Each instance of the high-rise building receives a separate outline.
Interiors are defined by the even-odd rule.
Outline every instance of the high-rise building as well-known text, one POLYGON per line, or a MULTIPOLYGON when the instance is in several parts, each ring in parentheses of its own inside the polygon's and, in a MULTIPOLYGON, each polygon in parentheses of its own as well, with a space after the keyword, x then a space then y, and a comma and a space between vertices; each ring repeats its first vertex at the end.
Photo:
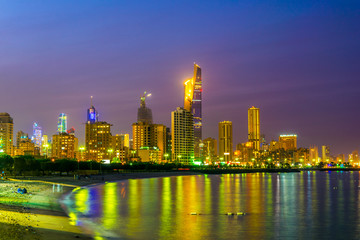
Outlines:
POLYGON ((315 164, 317 164, 319 161, 318 147, 317 146, 313 146, 309 148, 309 159, 310 163, 315 164))
POLYGON ((330 161, 330 150, 329 146, 327 146, 323 145, 322 148, 322 161, 326 162, 330 161))
POLYGON ((185 164, 191 163, 194 159, 194 135, 193 116, 191 112, 183 108, 179 107, 171 113, 171 125, 172 147, 172 160, 175 162, 179 162, 185 164))
POLYGON ((61 113, 59 116, 58 120, 57 129, 57 133, 66 133, 67 131, 67 117, 65 113, 61 113))
POLYGON ((50 145, 48 137, 47 135, 43 135, 42 140, 41 154, 47 157, 48 156, 50 155, 51 151, 51 143, 50 145))
POLYGON ((297 135, 293 134, 289 134, 291 135, 280 135, 279 138, 279 146, 280 150, 282 147, 285 151, 290 150, 296 150, 297 148, 297 135))
POLYGON ((138 122, 142 122, 148 124, 152 124, 153 122, 152 114, 152 110, 150 108, 146 107, 146 103, 145 101, 147 96, 149 96, 152 94, 146 94, 146 90, 143 95, 140 99, 140 107, 138 108, 137 121, 138 122))
POLYGON ((194 74, 193 78, 189 79, 184 82, 184 109, 192 113, 194 122, 193 124, 194 128, 194 148, 195 158, 200 158, 200 150, 199 145, 202 139, 202 86, 201 69, 198 65, 194 63, 194 74))
POLYGON ((71 159, 75 158, 75 154, 77 150, 78 143, 78 139, 73 134, 69 134, 65 132, 62 132, 52 136, 52 157, 59 158, 57 159, 66 158, 71 159))
POLYGON ((13 139, 13 120, 8 113, 0 113, 0 153, 5 153, 9 155, 13 155, 13 144, 14 146, 13 139))
POLYGON ((233 158, 233 137, 232 122, 230 121, 224 121, 219 123, 219 157, 221 161, 226 161, 224 162, 231 161, 233 158))
POLYGON ((32 141, 34 142, 35 146, 36 147, 40 149, 41 148, 42 138, 42 128, 37 124, 39 123, 34 122, 33 125, 33 132, 32 141))
POLYGON ((112 142, 111 127, 112 125, 106 122, 102 121, 98 121, 98 114, 93 105, 91 100, 91 106, 87 112, 87 122, 85 128, 85 140, 86 160, 94 160, 99 162, 105 159, 109 159, 111 146, 112 142))
POLYGON ((255 108, 253 105, 252 107, 248 109, 248 140, 249 142, 253 142, 253 146, 254 150, 259 151, 260 149, 260 121, 259 108, 255 108))
POLYGON ((149 124, 142 122, 137 122, 132 125, 133 131, 133 150, 137 150, 141 149, 145 147, 150 148, 155 148, 159 149, 159 153, 157 154, 161 160, 164 153, 165 153, 166 149, 166 126, 165 126, 161 124, 149 124))
POLYGON ((201 157, 199 145, 200 145, 202 138, 202 84, 201 69, 198 65, 194 63, 194 93, 192 106, 192 110, 194 122, 194 148, 195 158, 199 158, 201 157))

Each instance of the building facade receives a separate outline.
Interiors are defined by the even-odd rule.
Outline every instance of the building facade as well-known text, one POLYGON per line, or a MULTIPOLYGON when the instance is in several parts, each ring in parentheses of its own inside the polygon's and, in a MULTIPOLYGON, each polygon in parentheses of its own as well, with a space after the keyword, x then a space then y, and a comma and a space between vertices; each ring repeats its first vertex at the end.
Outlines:
POLYGON ((234 160, 233 159, 233 137, 232 122, 230 121, 224 121, 219 123, 219 157, 221 161, 225 161, 225 162, 234 160))
POLYGON ((8 113, 0 113, 0 153, 5 153, 12 156, 14 154, 13 151, 13 144, 14 146, 13 139, 13 126, 14 128, 13 120, 8 113))
POLYGON ((259 151, 260 149, 260 119, 259 108, 255 108, 253 105, 252 107, 248 109, 248 140, 249 142, 253 142, 253 146, 254 150, 259 151))
POLYGON ((285 150, 285 151, 290 150, 296 150, 297 148, 297 135, 293 134, 289 135, 280 135, 279 138, 279 146, 280 150, 281 148, 285 150))
POLYGON ((52 157, 60 159, 64 158, 73 159, 75 158, 78 145, 78 140, 74 135, 63 132, 52 136, 52 157))
POLYGON ((179 107, 171 113, 171 125, 172 147, 172 161, 181 163, 186 164, 190 164, 194 159, 194 135, 193 116, 191 112, 183 108, 179 107))

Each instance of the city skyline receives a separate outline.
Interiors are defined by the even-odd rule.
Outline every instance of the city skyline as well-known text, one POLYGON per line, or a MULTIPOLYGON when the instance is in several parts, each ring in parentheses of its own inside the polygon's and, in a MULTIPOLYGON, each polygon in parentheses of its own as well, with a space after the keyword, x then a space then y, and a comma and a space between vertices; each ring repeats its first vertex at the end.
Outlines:
MULTIPOLYGON (((131 133, 131 123, 136 121, 139 95, 147 89, 153 95, 147 104, 153 110, 154 122, 170 126, 170 112, 181 105, 183 81, 192 76, 191 63, 195 62, 201 65, 204 91, 202 108, 203 114, 203 139, 210 137, 217 138, 217 123, 226 120, 233 121, 234 144, 247 141, 247 109, 253 105, 261 109, 261 133, 265 133, 267 141, 276 140, 280 134, 297 134, 299 147, 329 145, 332 154, 349 153, 359 148, 360 131, 356 124, 360 114, 356 109, 359 98, 358 68, 358 51, 355 47, 359 39, 359 30, 355 28, 359 18, 356 14, 356 3, 343 5, 332 2, 325 6, 305 1, 301 4, 281 4, 276 7, 268 3, 260 7, 256 7, 250 3, 229 3, 219 9, 215 1, 203 6, 208 12, 198 23, 203 33, 195 32, 198 26, 191 27, 197 11, 190 11, 189 19, 182 19, 185 28, 178 25, 179 14, 174 12, 178 7, 168 2, 164 7, 175 16, 166 15, 167 23, 157 20, 163 10, 155 8, 153 14, 147 13, 137 21, 152 20, 141 28, 131 21, 131 12, 136 10, 131 4, 123 6, 112 1, 98 9, 100 3, 89 3, 86 7, 75 3, 71 9, 65 4, 36 4, 20 9, 17 3, 1 6, 4 12, 0 25, 4 32, 0 51, 3 57, 0 61, 0 79, 2 87, 0 91, 0 112, 8 112, 14 120, 14 132, 21 130, 31 135, 33 122, 37 122, 48 136, 55 134, 57 129, 56 121, 60 112, 68 115, 68 127, 75 127, 80 142, 84 142, 86 110, 89 106, 89 97, 94 95, 94 104, 99 113, 99 119, 113 124, 112 134, 131 133), (88 24, 98 26, 92 31, 84 21, 85 14, 99 13, 88 24), (169 43, 160 39, 165 37, 159 30, 166 26, 169 43), (129 20, 118 16, 118 11, 128 11, 129 20), (67 12, 67 17, 59 15, 49 16, 60 9, 67 12), (258 10, 253 18, 242 9, 258 10), (147 26, 158 34, 142 32, 147 26), (118 26, 129 36, 122 39, 118 26), (195 39, 190 41, 187 33, 192 33, 195 39), (271 40, 260 40, 264 36, 272 36, 271 40), (256 22, 256 16, 266 15, 256 22), (288 8, 294 9, 291 13, 284 11, 288 8), (31 28, 32 32, 26 32, 23 28, 31 28), (106 34, 106 40, 101 38, 101 34, 106 34), (39 17, 28 20, 34 14, 39 17), (137 40, 139 36, 148 41, 137 40), (223 28, 232 22, 232 27, 223 28), (84 8, 86 13, 78 15, 84 8), (161 26, 152 28, 157 22, 161 26), (77 26, 71 26, 78 20, 77 26), (113 32, 113 38, 108 36, 113 32)), ((186 8, 188 4, 180 4, 180 9, 186 8)), ((142 8, 151 7, 145 3, 142 8)))

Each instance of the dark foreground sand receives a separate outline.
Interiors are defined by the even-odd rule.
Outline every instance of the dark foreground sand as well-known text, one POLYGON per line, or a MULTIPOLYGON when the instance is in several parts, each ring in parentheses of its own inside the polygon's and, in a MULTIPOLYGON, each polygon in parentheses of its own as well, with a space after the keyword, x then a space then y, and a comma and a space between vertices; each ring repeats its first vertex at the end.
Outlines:
POLYGON ((59 204, 59 200, 62 195, 76 187, 112 181, 118 181, 127 179, 144 178, 174 176, 199 174, 192 172, 146 172, 142 173, 126 173, 98 176, 86 179, 76 180, 72 177, 32 177, 9 179, 5 181, 0 180, 0 240, 16 240, 27 239, 31 240, 52 239, 56 240, 75 239, 92 239, 92 237, 84 235, 79 227, 71 225, 67 216, 59 204), (17 188, 27 188, 28 194, 21 194, 17 193, 17 188))

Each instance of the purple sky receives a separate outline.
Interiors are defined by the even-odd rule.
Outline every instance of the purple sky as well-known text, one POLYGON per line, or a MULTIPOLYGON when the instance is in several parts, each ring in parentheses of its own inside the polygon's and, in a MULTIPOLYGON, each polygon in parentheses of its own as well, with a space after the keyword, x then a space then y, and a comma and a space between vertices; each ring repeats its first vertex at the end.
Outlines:
POLYGON ((68 115, 69 127, 74 126, 78 137, 83 143, 86 111, 90 104, 90 96, 94 95, 94 104, 100 114, 100 120, 107 121, 113 124, 112 133, 129 133, 136 116, 140 96, 145 89, 153 94, 146 103, 152 109, 155 122, 170 126, 170 112, 183 104, 183 81, 192 76, 194 61, 202 67, 203 79, 203 136, 218 138, 218 121, 233 120, 234 144, 247 140, 247 109, 253 105, 260 108, 261 130, 268 140, 277 139, 279 134, 298 133, 298 145, 304 147, 312 145, 330 145, 332 155, 350 152, 360 147, 359 109, 360 97, 360 1, 252 1, 158 1, 154 4, 147 1, 45 1, 0 1, 0 112, 8 112, 14 118, 15 132, 22 130, 31 133, 33 121, 37 121, 48 135, 55 134, 58 115, 63 112, 68 115))

